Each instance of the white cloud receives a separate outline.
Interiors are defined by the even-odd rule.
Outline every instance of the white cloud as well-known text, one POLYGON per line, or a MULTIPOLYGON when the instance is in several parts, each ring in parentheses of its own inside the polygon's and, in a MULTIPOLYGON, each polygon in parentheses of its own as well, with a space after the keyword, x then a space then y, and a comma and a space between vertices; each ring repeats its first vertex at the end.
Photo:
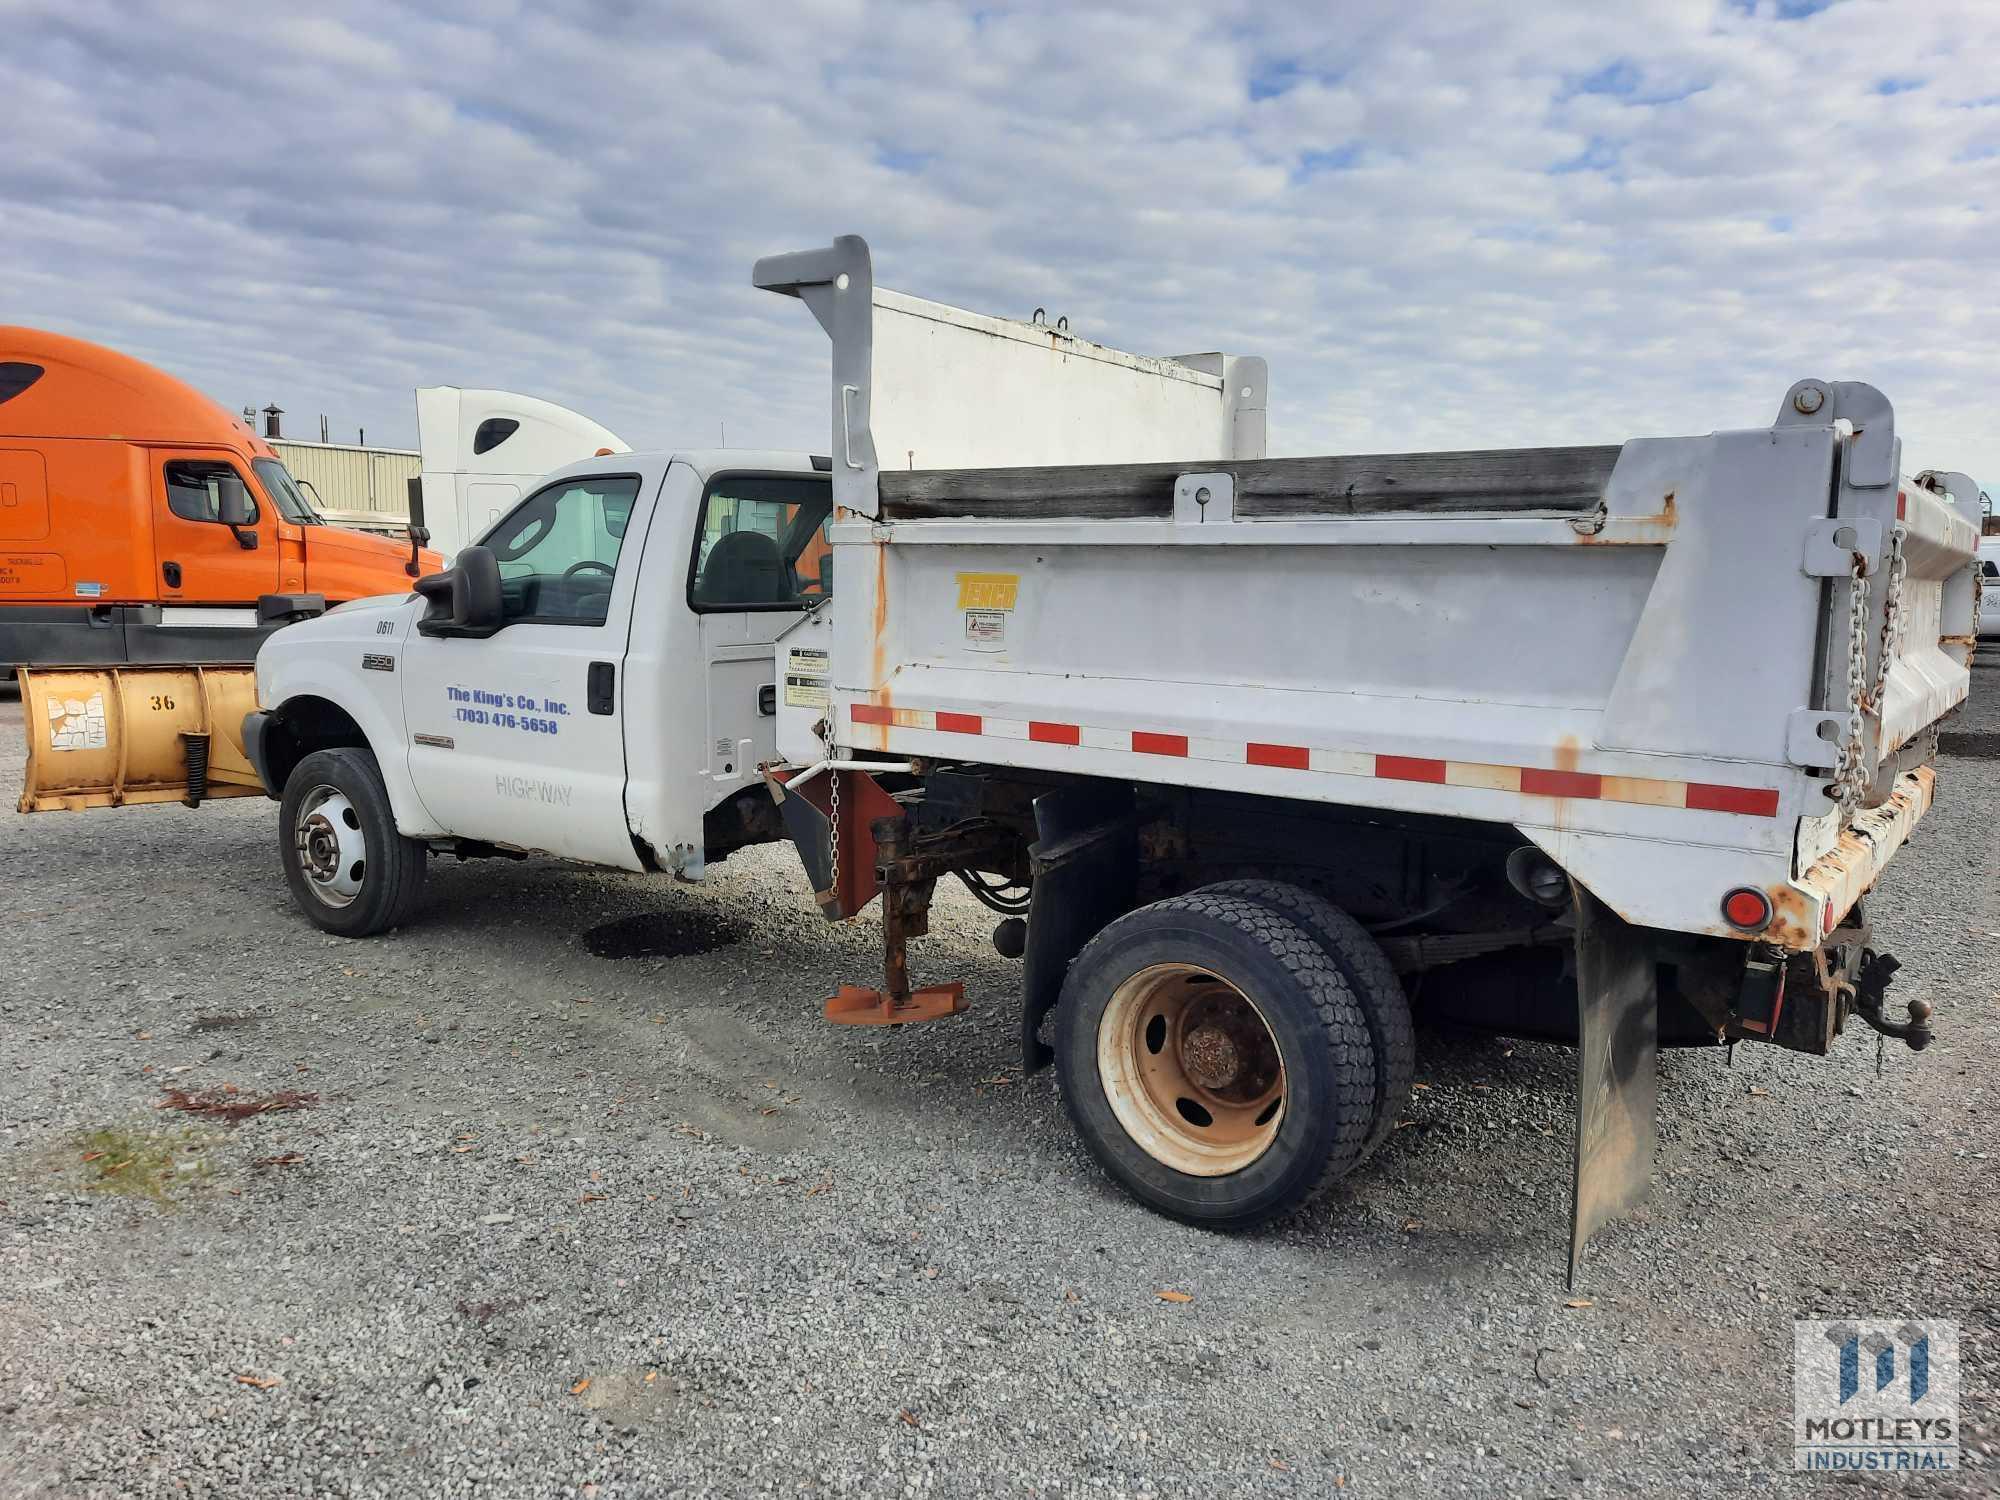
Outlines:
POLYGON ((180 372, 231 406, 276 398, 308 432, 320 410, 381 440, 413 436, 412 385, 444 381, 517 387, 577 406, 641 443, 762 442, 823 448, 824 345, 799 308, 748 287, 755 256, 864 232, 886 283, 998 313, 1048 306, 1087 335, 1139 350, 1244 349, 1272 360, 1276 440, 1288 452, 1553 443, 1763 424, 1800 374, 1872 380, 1896 401, 1908 466, 1962 468, 2000 482, 1990 391, 2000 370, 2000 302, 1992 296, 2000 191, 2000 10, 1982 0, 1806 5, 1788 1, 1479 7, 1375 1, 1340 6, 1034 3, 986 8, 832 0, 775 7, 601 4, 337 5, 291 20, 199 5, 153 15, 109 0, 0 0, 0 197, 9 227, 0 316, 99 338, 180 372))

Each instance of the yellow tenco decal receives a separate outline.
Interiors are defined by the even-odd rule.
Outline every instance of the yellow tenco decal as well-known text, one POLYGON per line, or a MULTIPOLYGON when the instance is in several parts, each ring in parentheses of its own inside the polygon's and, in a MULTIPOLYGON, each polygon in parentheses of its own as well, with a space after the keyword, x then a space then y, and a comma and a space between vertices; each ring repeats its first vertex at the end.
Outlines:
POLYGON ((955 575, 958 582, 958 609, 1013 610, 1016 605, 1020 575, 1007 573, 986 573, 960 572, 955 575))

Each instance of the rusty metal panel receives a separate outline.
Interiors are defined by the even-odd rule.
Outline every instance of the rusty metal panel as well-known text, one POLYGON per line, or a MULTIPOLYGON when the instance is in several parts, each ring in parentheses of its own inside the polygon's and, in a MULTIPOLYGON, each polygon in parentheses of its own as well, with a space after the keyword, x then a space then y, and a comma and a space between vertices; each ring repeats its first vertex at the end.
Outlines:
POLYGON ((1930 808, 1934 794, 1935 770, 1924 765, 1899 777, 1889 799, 1878 807, 1859 811, 1837 837, 1834 847, 1817 860, 1796 884, 1805 899, 1784 891, 1776 891, 1779 927, 1769 936, 1786 947, 1801 950, 1817 946, 1823 934, 1835 927, 1874 884, 1930 808))

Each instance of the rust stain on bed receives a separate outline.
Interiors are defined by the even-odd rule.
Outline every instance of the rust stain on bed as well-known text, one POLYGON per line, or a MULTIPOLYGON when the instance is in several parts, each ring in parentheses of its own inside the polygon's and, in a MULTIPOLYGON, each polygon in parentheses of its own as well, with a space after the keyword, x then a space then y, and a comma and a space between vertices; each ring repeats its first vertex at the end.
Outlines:
POLYGON ((1615 527, 1614 535, 1605 535, 1603 529, 1578 533, 1576 539, 1581 546, 1655 545, 1671 540, 1678 521, 1676 493, 1670 490, 1664 495, 1661 511, 1650 515, 1606 517, 1601 507, 1598 516, 1601 525, 1615 527))
MULTIPOLYGON (((886 656, 887 649, 886 634, 888 618, 887 563, 888 544, 878 539, 875 543, 875 584, 872 622, 871 681, 874 703, 885 709, 893 708, 892 694, 887 681, 886 656)), ((877 750, 888 751, 892 725, 887 722, 874 726, 877 750)))

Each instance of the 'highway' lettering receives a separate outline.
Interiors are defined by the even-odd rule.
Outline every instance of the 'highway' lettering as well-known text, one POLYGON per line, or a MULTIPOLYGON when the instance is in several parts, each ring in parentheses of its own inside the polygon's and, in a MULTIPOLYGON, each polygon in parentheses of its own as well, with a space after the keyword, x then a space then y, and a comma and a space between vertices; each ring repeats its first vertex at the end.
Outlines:
POLYGON ((573 789, 570 785, 526 777, 501 774, 495 777, 497 795, 507 798, 563 806, 571 805, 573 789))

